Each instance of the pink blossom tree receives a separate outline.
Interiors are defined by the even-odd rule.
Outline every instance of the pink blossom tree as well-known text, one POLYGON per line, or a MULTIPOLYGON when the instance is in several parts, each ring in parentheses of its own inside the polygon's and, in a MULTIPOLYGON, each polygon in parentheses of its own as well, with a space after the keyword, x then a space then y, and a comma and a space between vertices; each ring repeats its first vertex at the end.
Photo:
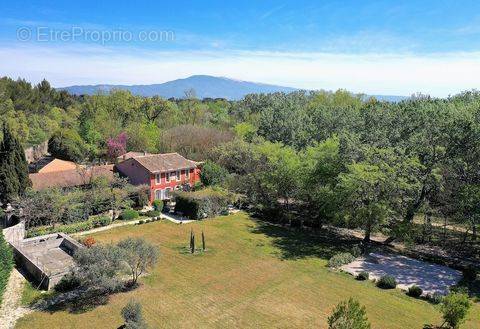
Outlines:
POLYGON ((127 137, 128 137, 126 133, 122 132, 116 137, 108 139, 107 144, 107 155, 108 155, 110 159, 114 159, 126 153, 127 137))

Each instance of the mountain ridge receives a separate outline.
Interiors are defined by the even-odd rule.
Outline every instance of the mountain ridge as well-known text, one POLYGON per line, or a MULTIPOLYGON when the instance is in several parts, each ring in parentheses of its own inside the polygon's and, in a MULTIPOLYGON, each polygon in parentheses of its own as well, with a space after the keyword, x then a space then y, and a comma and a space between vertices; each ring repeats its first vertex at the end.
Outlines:
MULTIPOLYGON (((185 78, 177 79, 157 84, 142 84, 134 85, 112 84, 80 85, 75 85, 59 88, 57 90, 65 90, 72 94, 79 95, 85 94, 90 95, 101 93, 107 93, 114 89, 129 90, 134 95, 150 97, 157 95, 166 98, 181 98, 185 97, 185 91, 193 89, 197 97, 201 99, 206 98, 224 98, 230 100, 239 100, 248 94, 282 92, 288 93, 302 89, 296 88, 234 79, 226 77, 218 77, 206 75, 195 75, 185 78)), ((380 95, 367 95, 366 97, 373 96, 380 100, 397 102, 407 98, 406 96, 380 95)))

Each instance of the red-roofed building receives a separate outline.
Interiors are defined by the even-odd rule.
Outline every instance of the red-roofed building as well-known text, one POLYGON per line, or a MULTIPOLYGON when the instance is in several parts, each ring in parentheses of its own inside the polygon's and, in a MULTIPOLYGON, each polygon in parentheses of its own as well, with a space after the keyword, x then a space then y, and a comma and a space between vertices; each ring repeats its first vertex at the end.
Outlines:
POLYGON ((150 202, 157 200, 165 200, 170 198, 170 192, 174 190, 187 189, 194 186, 194 184, 200 181, 200 170, 196 162, 185 158, 177 153, 157 154, 137 155, 133 152, 130 152, 129 157, 116 165, 116 170, 122 175, 128 177, 131 184, 136 185, 146 185, 150 187, 150 202))

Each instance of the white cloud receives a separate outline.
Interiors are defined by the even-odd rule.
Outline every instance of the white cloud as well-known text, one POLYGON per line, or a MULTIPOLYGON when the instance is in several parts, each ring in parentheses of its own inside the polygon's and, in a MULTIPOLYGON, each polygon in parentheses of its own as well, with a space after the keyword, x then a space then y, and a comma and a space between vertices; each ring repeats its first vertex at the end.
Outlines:
POLYGON ((480 81, 480 52, 460 53, 444 53, 424 55, 410 54, 381 54, 369 53, 357 55, 349 54, 317 53, 297 53, 258 51, 147 51, 142 49, 101 47, 80 45, 26 45, 0 45, 0 75, 6 75, 14 78, 22 77, 35 83, 45 78, 57 87, 78 84, 101 84, 105 83, 126 84, 143 84, 158 83, 195 74, 204 74, 311 89, 333 89, 343 88, 351 91, 372 94, 409 95, 415 92, 422 92, 437 96, 445 96, 469 89, 478 88, 480 81))

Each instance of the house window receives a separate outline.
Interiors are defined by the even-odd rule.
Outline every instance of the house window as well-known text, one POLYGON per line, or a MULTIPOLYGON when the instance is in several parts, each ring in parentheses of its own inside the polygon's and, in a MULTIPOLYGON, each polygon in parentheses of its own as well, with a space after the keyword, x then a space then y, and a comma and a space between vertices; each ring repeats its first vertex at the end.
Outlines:
POLYGON ((163 190, 157 189, 159 190, 155 190, 155 200, 162 200, 164 195, 163 190))
POLYGON ((165 176, 166 182, 170 182, 170 173, 166 172, 168 173, 165 173, 165 176))
POLYGON ((159 174, 155 174, 155 180, 156 184, 160 184, 161 182, 161 175, 159 174))
POLYGON ((172 171, 170 174, 171 178, 171 180, 176 180, 176 171, 172 171))
POLYGON ((169 199, 170 197, 171 188, 166 188, 164 191, 164 197, 165 199, 169 199))
POLYGON ((190 169, 186 169, 185 171, 185 175, 186 179, 189 179, 190 177, 190 169))
POLYGON ((181 179, 181 172, 182 171, 178 170, 176 171, 177 181, 180 181, 181 179))

